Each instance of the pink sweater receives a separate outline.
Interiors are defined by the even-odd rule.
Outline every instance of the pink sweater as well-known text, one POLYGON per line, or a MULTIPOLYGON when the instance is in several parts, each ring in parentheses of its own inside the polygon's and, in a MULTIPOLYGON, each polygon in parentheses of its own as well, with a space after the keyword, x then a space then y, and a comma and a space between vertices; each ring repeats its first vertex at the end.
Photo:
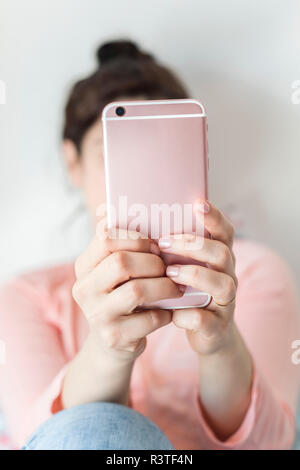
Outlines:
MULTIPOLYGON (((237 273, 239 280, 235 318, 238 326, 251 352, 255 366, 251 403, 241 426, 230 438, 223 442, 218 439, 205 421, 198 396, 197 355, 190 348, 184 331, 171 324, 151 334, 145 352, 136 360, 131 383, 131 406, 150 418, 163 430, 177 449, 286 449, 292 446, 295 428, 294 419, 300 376, 300 366, 294 365, 291 360, 293 340, 300 339, 300 320, 296 292, 289 270, 284 262, 268 248, 246 240, 237 240, 234 246, 237 262, 237 273)), ((88 333, 88 324, 72 298, 71 289, 75 279, 72 264, 50 268, 22 276, 7 283, 0 291, 0 339, 6 343, 6 365, 0 365, 0 400, 6 414, 13 439, 21 446, 36 427, 60 409, 60 396, 62 384, 68 363, 80 349, 88 333)))

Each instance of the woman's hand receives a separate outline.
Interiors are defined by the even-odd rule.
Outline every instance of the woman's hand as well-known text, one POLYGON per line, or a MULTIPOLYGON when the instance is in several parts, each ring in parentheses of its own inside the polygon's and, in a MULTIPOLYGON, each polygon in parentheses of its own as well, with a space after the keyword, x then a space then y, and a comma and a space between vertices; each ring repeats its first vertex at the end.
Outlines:
POLYGON ((142 235, 119 231, 116 238, 109 237, 105 239, 95 237, 89 247, 75 262, 76 282, 73 288, 73 295, 89 323, 90 333, 82 348, 69 366, 63 385, 62 402, 65 408, 89 402, 106 401, 128 405, 130 379, 134 361, 145 348, 147 334, 171 322, 171 312, 166 310, 136 310, 141 304, 171 297, 180 297, 182 293, 176 284, 165 276, 165 266, 159 255, 159 247, 150 240, 141 238, 142 235))
POLYGON ((188 235, 184 235, 180 238, 160 239, 159 244, 161 251, 185 256, 191 259, 191 265, 175 265, 167 267, 167 274, 174 282, 195 288, 208 293, 212 295, 212 302, 205 308, 196 308, 176 310, 173 315, 173 321, 178 327, 185 328, 191 345, 194 350, 202 354, 212 353, 225 346, 231 339, 237 282, 237 278, 235 274, 235 258, 232 248, 234 233, 233 227, 220 211, 205 201, 196 206, 197 210, 202 212, 201 218, 205 212, 205 226, 211 235, 213 239, 188 235), (192 264, 193 260, 200 261, 208 267, 192 264))
POLYGON ((188 236, 166 240, 160 240, 159 244, 162 251, 182 255, 191 258, 191 265, 169 266, 166 273, 173 281, 182 285, 188 285, 212 295, 211 303, 205 308, 196 308, 177 310, 173 312, 173 321, 178 327, 185 328, 190 345, 198 353, 199 363, 199 395, 203 414, 211 427, 219 439, 224 440, 233 434, 240 426, 250 403, 252 376, 252 360, 249 352, 234 322, 235 299, 237 287, 237 278, 235 272, 235 258, 232 248, 234 233, 233 227, 220 211, 206 201, 198 205, 198 210, 205 214, 204 219, 205 228, 211 233, 213 239, 206 239, 188 236), (204 262, 206 266, 193 265, 193 260, 204 262))
POLYGON ((77 280, 73 288, 73 295, 87 319, 94 338, 105 353, 131 360, 138 356, 145 348, 146 336, 153 331, 171 322, 171 312, 166 310, 147 310, 134 312, 142 304, 166 298, 182 296, 182 292, 174 282, 165 276, 165 266, 159 255, 159 248, 153 241, 141 238, 140 234, 127 232, 119 230, 115 239, 108 237, 102 240, 96 237, 86 251, 76 260, 75 269, 77 280))

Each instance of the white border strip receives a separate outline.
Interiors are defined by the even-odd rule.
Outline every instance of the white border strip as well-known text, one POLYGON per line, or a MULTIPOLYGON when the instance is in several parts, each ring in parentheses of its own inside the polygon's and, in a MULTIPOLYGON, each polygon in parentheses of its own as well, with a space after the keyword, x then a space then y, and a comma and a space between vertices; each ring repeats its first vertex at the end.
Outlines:
MULTIPOLYGON (((104 108, 102 114, 102 120, 111 119, 120 119, 119 117, 115 118, 110 118, 106 117, 108 110, 114 107, 120 106, 131 105, 145 105, 145 102, 147 102, 147 106, 163 104, 174 105, 178 104, 189 103, 193 103, 197 105, 201 109, 201 113, 196 115, 199 116, 206 117, 205 109, 203 105, 199 100, 190 98, 184 99, 178 99, 156 100, 136 100, 132 101, 128 100, 113 101, 113 102, 107 104, 104 108)), ((183 115, 186 116, 193 116, 195 115, 183 115)), ((125 119, 122 116, 121 119, 125 119)), ((149 118, 149 116, 146 117, 149 118)))
MULTIPOLYGON (((110 208, 111 206, 110 194, 109 181, 109 164, 108 160, 107 143, 107 130, 104 122, 104 124, 102 127, 103 135, 103 145, 104 149, 103 156, 104 160, 105 180, 105 185, 106 199, 107 207, 110 208)), ((108 228, 111 228, 111 215, 109 210, 107 210, 106 213, 107 220, 107 224, 108 228)))
POLYGON ((200 117, 202 118, 206 116, 203 114, 175 114, 171 115, 157 115, 137 116, 130 116, 126 117, 126 115, 121 117, 106 117, 105 120, 128 120, 149 119, 156 119, 177 118, 183 118, 200 117))

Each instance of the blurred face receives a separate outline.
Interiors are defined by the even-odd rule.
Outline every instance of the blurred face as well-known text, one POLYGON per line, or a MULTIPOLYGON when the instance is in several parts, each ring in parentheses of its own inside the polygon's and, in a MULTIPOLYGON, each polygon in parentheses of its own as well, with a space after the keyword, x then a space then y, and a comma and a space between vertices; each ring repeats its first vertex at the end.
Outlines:
MULTIPOLYGON (((63 154, 64 158, 70 178, 73 184, 82 190, 87 208, 91 215, 92 219, 96 222, 96 211, 99 205, 106 202, 104 168, 104 163, 102 145, 102 124, 100 118, 96 123, 91 126, 85 134, 81 143, 81 150, 80 154, 72 141, 66 139, 63 143, 63 154)), ((124 96, 120 96, 118 100, 146 100, 146 96, 141 94, 133 97, 124 96)))
POLYGON ((100 204, 105 202, 105 191, 104 164, 102 148, 102 127, 100 120, 93 124, 85 134, 81 144, 81 152, 79 154, 73 142, 68 140, 64 141, 63 146, 63 153, 69 175, 73 184, 82 190, 86 205, 94 221, 96 220, 96 212, 97 208, 100 204))

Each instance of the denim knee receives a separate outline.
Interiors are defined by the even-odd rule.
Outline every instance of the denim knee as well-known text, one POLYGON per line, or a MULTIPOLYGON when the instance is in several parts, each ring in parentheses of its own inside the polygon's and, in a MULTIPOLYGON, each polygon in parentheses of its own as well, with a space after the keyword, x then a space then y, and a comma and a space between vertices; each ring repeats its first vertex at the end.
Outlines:
POLYGON ((89 403, 64 410, 56 414, 38 428, 32 435, 23 449, 28 450, 146 450, 172 450, 173 448, 169 440, 159 428, 150 420, 133 409, 121 405, 110 403, 89 403))

